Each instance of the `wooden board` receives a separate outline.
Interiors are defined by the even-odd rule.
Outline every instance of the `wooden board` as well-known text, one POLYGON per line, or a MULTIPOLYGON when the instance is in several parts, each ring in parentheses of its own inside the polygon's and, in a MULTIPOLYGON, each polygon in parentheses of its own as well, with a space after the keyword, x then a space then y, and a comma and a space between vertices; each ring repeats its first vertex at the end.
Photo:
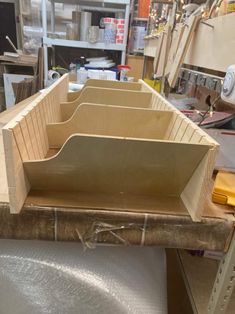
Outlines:
POLYGON ((25 161, 24 167, 32 189, 64 191, 79 191, 91 193, 117 194, 124 193, 138 195, 157 195, 179 196, 199 163, 205 155, 208 150, 208 145, 198 145, 150 140, 133 139, 102 136, 73 135, 67 141, 57 155, 46 160, 40 161, 25 161))
POLYGON ((171 68, 170 74, 168 80, 170 86, 173 87, 175 86, 177 80, 181 65, 182 65, 186 54, 193 36, 195 30, 197 25, 200 18, 200 16, 195 16, 191 15, 188 20, 186 25, 184 25, 184 29, 181 41, 180 42, 175 58, 173 65, 171 68))
POLYGON ((145 37, 144 43, 145 41, 144 48, 144 56, 149 57, 155 58, 159 50, 161 42, 161 40, 159 36, 154 36, 156 37, 146 38, 145 37))
POLYGON ((234 56, 235 46, 235 34, 232 30, 234 29, 235 12, 227 15, 221 16, 207 20, 206 22, 214 27, 214 28, 208 26, 202 23, 200 23, 193 37, 192 41, 190 45, 187 53, 184 58, 184 63, 187 64, 214 70, 219 71, 226 72, 227 68, 235 62, 234 56))
POLYGON ((70 136, 76 133, 85 134, 92 134, 112 136, 127 137, 154 139, 165 139, 170 121, 173 117, 173 112, 167 111, 159 111, 148 109, 120 107, 107 105, 81 104, 78 107, 72 117, 68 120, 62 123, 50 124, 47 125, 47 132, 50 148, 61 147, 70 136))
POLYGON ((172 37, 169 54, 168 53, 167 63, 165 71, 165 75, 168 75, 170 72, 173 65, 178 48, 182 37, 183 31, 184 29, 183 24, 180 23, 179 25, 178 23, 173 31, 172 37))
POLYGON ((126 65, 127 64, 131 68, 127 75, 129 76, 127 77, 133 77, 135 81, 137 81, 143 77, 144 59, 144 57, 143 56, 131 55, 127 55, 126 65))
POLYGON ((62 121, 68 120, 72 115, 78 106, 83 103, 87 103, 104 104, 109 105, 131 107, 150 108, 151 104, 152 94, 148 92, 135 91, 114 89, 103 88, 91 87, 90 86, 84 88, 81 93, 78 99, 72 102, 61 103, 61 111, 62 121))
POLYGON ((43 158, 46 154, 49 148, 46 132, 46 123, 58 121, 60 118, 59 104, 66 99, 67 95, 68 81, 68 76, 64 76, 42 94, 40 95, 22 111, 2 129, 6 164, 9 195, 9 199, 12 213, 18 213, 22 207, 30 188, 29 183, 23 168, 23 160, 39 159, 43 158))
MULTIPOLYGON (((78 98, 84 88, 89 86, 105 88, 118 89, 129 90, 133 90, 140 91, 141 89, 141 84, 136 82, 126 82, 118 81, 104 80, 94 79, 91 79, 87 80, 82 90, 76 92, 72 92, 68 93, 68 96, 67 101, 71 102, 78 98)), ((141 78, 140 76, 138 79, 141 78)))

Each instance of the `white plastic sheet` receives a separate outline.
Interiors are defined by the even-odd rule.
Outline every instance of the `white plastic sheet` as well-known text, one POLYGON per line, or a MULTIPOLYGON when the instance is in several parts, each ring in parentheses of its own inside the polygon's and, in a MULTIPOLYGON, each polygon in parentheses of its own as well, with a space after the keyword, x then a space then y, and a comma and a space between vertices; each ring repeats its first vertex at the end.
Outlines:
POLYGON ((166 271, 165 258, 165 253, 163 249, 146 247, 100 247, 84 250, 81 244, 75 243, 67 243, 7 240, 0 240, 0 314, 25 314, 29 313, 36 314, 50 313, 63 314, 117 313, 146 314, 158 314, 167 313, 166 271))

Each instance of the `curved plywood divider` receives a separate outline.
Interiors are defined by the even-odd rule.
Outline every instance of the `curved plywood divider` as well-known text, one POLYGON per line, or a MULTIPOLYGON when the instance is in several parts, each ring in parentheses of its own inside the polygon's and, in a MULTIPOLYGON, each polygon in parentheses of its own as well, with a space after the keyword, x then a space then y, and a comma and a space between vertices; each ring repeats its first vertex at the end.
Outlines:
MULTIPOLYGON (((147 202, 148 197, 155 197, 164 195, 166 197, 180 198, 180 195, 200 162, 206 154, 209 148, 206 144, 196 145, 184 143, 177 143, 165 141, 136 139, 101 136, 92 136, 76 134, 68 139, 57 155, 44 160, 32 161, 28 161, 24 163, 24 168, 31 187, 31 191, 45 191, 48 195, 48 191, 55 191, 63 193, 69 192, 71 198, 74 193, 77 202, 76 206, 84 206, 84 202, 89 206, 89 197, 95 205, 95 195, 99 201, 102 194, 107 199, 120 204, 120 198, 130 196, 139 198, 144 197, 147 202), (81 195, 82 204, 79 203, 79 195, 81 195)), ((125 209, 130 211, 135 209, 131 207, 125 209)))
POLYGON ((83 103, 90 103, 112 105, 117 106, 147 108, 151 108, 152 94, 148 92, 133 91, 125 90, 114 89, 91 87, 85 87, 82 91, 79 98, 72 102, 61 103, 61 111, 62 121, 68 120, 72 115, 78 106, 83 103))
POLYGON ((47 133, 50 148, 60 148, 71 135, 76 133, 113 136, 128 137, 154 139, 165 139, 167 136, 167 132, 173 118, 173 112, 169 111, 159 111, 148 109, 122 107, 105 105, 87 104, 80 104, 77 108, 72 117, 66 121, 61 123, 47 124, 47 133))
POLYGON ((108 88, 115 89, 130 90, 141 91, 142 86, 140 83, 134 82, 114 81, 108 80, 90 79, 88 80, 87 80, 82 90, 75 92, 72 92, 68 93, 68 102, 74 101, 75 100, 80 96, 81 92, 84 88, 90 86, 95 87, 108 88))

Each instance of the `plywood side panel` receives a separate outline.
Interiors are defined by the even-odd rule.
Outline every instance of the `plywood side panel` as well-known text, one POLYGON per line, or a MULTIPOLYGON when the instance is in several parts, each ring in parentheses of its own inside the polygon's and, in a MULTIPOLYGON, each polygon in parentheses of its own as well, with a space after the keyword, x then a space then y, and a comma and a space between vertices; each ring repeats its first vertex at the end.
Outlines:
POLYGON ((165 104, 164 107, 165 110, 169 110, 176 111, 180 113, 180 111, 179 111, 168 101, 159 93, 153 89, 146 83, 142 80, 139 80, 139 81, 142 85, 142 91, 151 92, 152 94, 152 103, 151 108, 154 109, 159 109, 159 104, 163 102, 165 104))
POLYGON ((82 92, 79 98, 75 101, 71 103, 61 103, 61 109, 62 121, 68 120, 72 115, 78 106, 82 103, 87 103, 104 104, 109 105, 130 107, 149 108, 151 107, 152 94, 148 92, 132 91, 127 90, 111 89, 106 88, 86 87, 82 92))
POLYGON ((76 133, 103 135, 111 136, 128 137, 152 139, 163 139, 168 126, 172 118, 173 113, 169 111, 159 111, 147 109, 133 108, 103 105, 86 104, 79 105, 71 119, 63 123, 51 124, 47 125, 47 131, 50 148, 61 147, 70 136, 76 133))
POLYGON ((163 142, 155 140, 127 139, 112 137, 105 137, 78 135, 70 137, 58 154, 54 157, 43 161, 33 161, 25 162, 24 166, 31 185, 33 189, 39 189, 63 191, 76 191, 100 193, 128 193, 136 195, 151 195, 162 194, 170 196, 175 196, 180 195, 195 169, 208 150, 208 145, 201 145, 181 144, 170 142, 163 142))
POLYGON ((208 195, 210 195, 212 191, 212 176, 216 155, 217 155, 218 147, 212 147, 207 153, 196 169, 193 174, 181 195, 181 199, 187 208, 191 216, 194 221, 200 221, 208 195))
POLYGON ((5 157, 7 173, 8 186, 9 196, 9 200, 11 207, 11 213, 19 213, 24 203, 26 197, 30 189, 30 185, 28 181, 27 177, 23 169, 23 164, 18 147, 15 141, 14 136, 12 131, 7 129, 2 129, 4 146, 5 153, 5 157))
POLYGON ((24 171, 23 165, 23 161, 39 159, 44 158, 49 148, 46 130, 46 122, 56 122, 60 117, 60 110, 59 106, 61 101, 64 101, 67 97, 68 77, 64 76, 35 99, 8 123, 4 127, 2 130, 4 145, 7 173, 10 208, 12 213, 18 213, 21 209, 28 193, 30 189, 30 185, 24 171), (57 114, 54 114, 52 109, 54 105, 58 107, 57 114))

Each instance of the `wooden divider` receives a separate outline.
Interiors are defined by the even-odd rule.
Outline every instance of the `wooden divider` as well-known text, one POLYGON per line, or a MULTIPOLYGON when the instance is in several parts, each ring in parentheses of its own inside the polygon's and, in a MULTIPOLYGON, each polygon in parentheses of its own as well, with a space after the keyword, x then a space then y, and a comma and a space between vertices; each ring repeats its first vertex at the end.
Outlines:
POLYGON ((196 168, 207 152, 210 147, 208 144, 199 144, 179 143, 156 140, 113 137, 75 134, 68 139, 57 155, 42 161, 28 161, 24 163, 25 170, 30 182, 32 190, 40 190, 65 191, 86 193, 89 200, 89 193, 102 194, 109 196, 117 196, 121 194, 127 194, 148 196, 165 195, 169 197, 179 197, 196 168))
POLYGON ((105 80, 93 79, 89 79, 85 84, 82 90, 74 92, 72 92, 68 93, 68 97, 66 101, 71 102, 75 100, 80 96, 81 92, 84 88, 90 86, 95 87, 108 88, 115 89, 130 90, 141 91, 141 84, 136 82, 128 82, 105 80))
POLYGON ((74 102, 69 102, 61 103, 61 109, 62 121, 65 121, 69 119, 80 104, 85 103, 105 104, 109 105, 130 107, 151 108, 152 94, 148 92, 135 91, 114 89, 93 87, 84 87, 79 97, 74 102))
POLYGON ((72 117, 66 121, 61 123, 49 124, 47 126, 47 131, 50 148, 60 148, 70 136, 76 133, 84 134, 103 135, 112 136, 129 137, 151 139, 165 139, 168 127, 174 114, 170 111, 159 111, 148 109, 122 107, 107 105, 85 104, 78 105, 78 107, 72 117))

